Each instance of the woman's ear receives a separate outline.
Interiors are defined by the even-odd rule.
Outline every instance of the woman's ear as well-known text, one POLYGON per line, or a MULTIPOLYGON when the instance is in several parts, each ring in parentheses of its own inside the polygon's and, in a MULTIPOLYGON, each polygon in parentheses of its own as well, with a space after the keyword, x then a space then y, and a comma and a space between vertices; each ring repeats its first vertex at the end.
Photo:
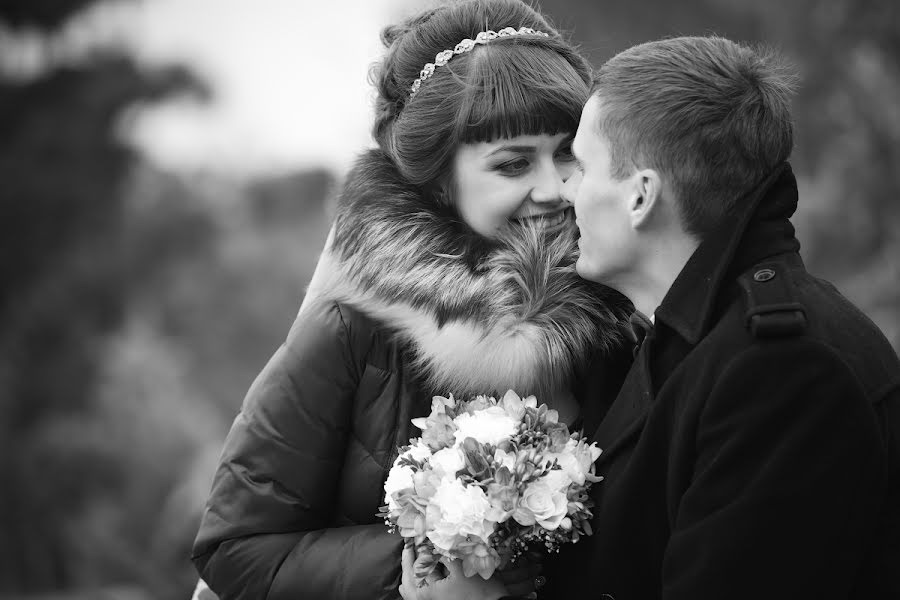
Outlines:
POLYGON ((653 215, 659 212, 662 192, 662 182, 658 172, 652 169, 644 169, 635 173, 632 177, 632 194, 629 208, 632 226, 636 229, 645 227, 653 215))

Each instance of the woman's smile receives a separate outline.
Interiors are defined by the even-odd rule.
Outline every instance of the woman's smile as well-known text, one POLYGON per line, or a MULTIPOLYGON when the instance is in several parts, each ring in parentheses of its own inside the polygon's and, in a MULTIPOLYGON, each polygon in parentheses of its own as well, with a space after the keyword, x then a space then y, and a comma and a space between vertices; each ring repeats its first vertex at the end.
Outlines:
POLYGON ((513 219, 513 222, 521 225, 532 224, 545 231, 554 231, 561 228, 564 224, 572 220, 572 211, 570 207, 560 210, 521 216, 513 219))
POLYGON ((509 224, 530 224, 542 230, 550 230, 562 227, 569 218, 565 209, 570 206, 561 197, 563 185, 574 170, 575 164, 571 152, 571 133, 525 135, 460 145, 454 158, 453 169, 454 201, 463 220, 476 232, 490 239, 509 224))

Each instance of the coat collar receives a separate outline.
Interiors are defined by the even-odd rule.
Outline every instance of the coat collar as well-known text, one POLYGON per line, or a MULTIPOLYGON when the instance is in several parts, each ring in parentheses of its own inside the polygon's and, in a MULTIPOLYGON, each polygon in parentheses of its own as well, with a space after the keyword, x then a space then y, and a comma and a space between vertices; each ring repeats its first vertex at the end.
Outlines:
POLYGON ((788 217, 796 210, 797 198, 796 182, 789 165, 785 163, 778 167, 752 192, 746 196, 740 209, 700 245, 688 261, 655 313, 656 325, 643 344, 617 398, 593 433, 592 439, 604 450, 596 464, 607 462, 642 428, 655 395, 654 366, 660 348, 677 353, 697 344, 709 330, 721 289, 731 278, 766 257, 787 252, 795 252, 800 248, 788 217), (655 329, 662 322, 684 340, 679 342, 670 338, 664 342, 655 329))
POLYGON ((717 298, 722 287, 731 277, 769 256, 786 252, 799 251, 799 243, 794 236, 794 229, 788 219, 796 209, 798 195, 795 177, 788 163, 782 163, 740 203, 740 209, 700 244, 678 276, 655 313, 657 323, 665 323, 689 343, 695 346, 709 329, 717 298))
POLYGON ((411 367, 436 393, 462 395, 506 392, 510 388, 521 394, 545 395, 574 387, 577 378, 588 369, 590 358, 600 351, 613 352, 621 346, 621 325, 631 308, 624 297, 610 289, 580 278, 573 267, 577 258, 577 228, 574 224, 551 236, 533 227, 512 228, 488 243, 467 229, 450 207, 441 206, 404 180, 386 156, 376 151, 364 155, 349 175, 339 198, 334 226, 307 293, 307 299, 344 302, 375 320, 410 349, 411 367))

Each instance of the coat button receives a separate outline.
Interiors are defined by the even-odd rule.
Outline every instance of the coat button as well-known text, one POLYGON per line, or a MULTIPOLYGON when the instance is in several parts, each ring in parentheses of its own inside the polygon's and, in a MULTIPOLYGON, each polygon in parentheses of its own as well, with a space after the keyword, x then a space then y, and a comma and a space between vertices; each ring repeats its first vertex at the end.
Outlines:
POLYGON ((765 268, 766 269, 761 269, 755 272, 753 276, 754 280, 758 282, 765 282, 770 280, 775 277, 775 271, 771 269, 765 268))

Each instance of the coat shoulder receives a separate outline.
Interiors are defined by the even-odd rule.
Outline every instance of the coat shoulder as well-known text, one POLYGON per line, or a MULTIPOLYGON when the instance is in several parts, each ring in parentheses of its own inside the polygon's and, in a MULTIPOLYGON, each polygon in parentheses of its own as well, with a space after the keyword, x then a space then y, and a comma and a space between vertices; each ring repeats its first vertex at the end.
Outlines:
POLYGON ((304 305, 291 328, 286 344, 291 348, 303 345, 302 338, 310 335, 321 338, 321 342, 316 345, 323 347, 339 342, 343 347, 344 355, 349 366, 355 371, 362 372, 367 363, 389 371, 399 350, 397 340, 388 326, 363 310, 349 303, 333 299, 317 299, 304 305))
MULTIPOLYGON (((811 343, 810 347, 819 346, 849 368, 865 389, 868 396, 875 401, 883 391, 900 385, 900 362, 894 349, 880 330, 860 309, 838 291, 834 285, 808 273, 800 260, 787 258, 764 261, 756 264, 738 277, 741 300, 734 314, 740 321, 740 325, 752 339, 751 344, 782 344, 794 341, 811 343)), ((803 360, 805 355, 801 351, 796 360, 803 360)))

